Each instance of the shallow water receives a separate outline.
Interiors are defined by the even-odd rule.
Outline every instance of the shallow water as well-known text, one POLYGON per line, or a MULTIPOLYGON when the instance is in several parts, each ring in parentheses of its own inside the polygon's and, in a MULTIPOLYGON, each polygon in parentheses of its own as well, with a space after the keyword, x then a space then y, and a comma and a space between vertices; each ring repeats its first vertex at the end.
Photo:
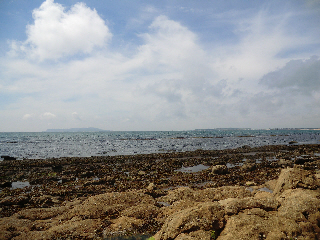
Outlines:
POLYGON ((230 163, 226 163, 227 168, 233 168, 237 166, 243 166, 243 163, 234 163, 236 164, 230 163))
POLYGON ((234 148, 246 145, 253 147, 267 145, 289 144, 290 141, 295 141, 299 143, 320 143, 320 131, 306 130, 212 130, 205 130, 201 131, 169 131, 147 132, 94 132, 82 133, 84 132, 54 133, 41 132, 35 133, 0 133, 0 155, 6 155, 14 157, 18 159, 39 159, 67 157, 112 156, 117 155, 142 154, 168 152, 180 151, 178 152, 193 151, 198 149, 209 150, 217 150, 234 148))
POLYGON ((266 187, 264 187, 257 190, 259 191, 263 191, 271 193, 273 193, 273 191, 266 187))
POLYGON ((199 172, 205 170, 209 168, 209 166, 206 166, 202 164, 199 164, 199 165, 188 167, 183 167, 177 170, 174 170, 178 172, 192 173, 199 172))
POLYGON ((30 185, 31 184, 27 181, 23 182, 18 181, 16 182, 12 182, 12 186, 11 189, 16 189, 20 188, 29 187, 30 185))

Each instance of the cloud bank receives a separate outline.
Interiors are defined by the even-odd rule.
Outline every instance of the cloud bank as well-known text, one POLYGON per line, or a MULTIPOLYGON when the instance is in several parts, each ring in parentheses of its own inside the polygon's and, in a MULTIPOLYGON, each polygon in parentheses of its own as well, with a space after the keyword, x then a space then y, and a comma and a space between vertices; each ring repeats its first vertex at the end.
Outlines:
MULTIPOLYGON (((313 54, 320 55, 319 47, 312 55, 308 51, 292 52, 292 49, 303 48, 312 44, 320 44, 320 40, 311 32, 305 31, 303 36, 299 33, 288 31, 294 22, 295 16, 291 14, 272 14, 265 9, 244 18, 240 13, 228 15, 228 23, 231 27, 235 41, 202 43, 201 35, 182 23, 156 11, 154 16, 145 31, 137 33, 136 37, 140 39, 140 44, 134 45, 128 42, 130 51, 111 48, 118 43, 112 42, 113 34, 108 25, 108 21, 103 19, 96 10, 88 7, 83 3, 78 3, 67 9, 52 0, 46 0, 41 6, 33 11, 34 22, 26 27, 26 40, 22 42, 13 41, 8 55, 0 59, 0 93, 9 99, 1 109, 4 116, 2 120, 2 131, 41 131, 49 128, 95 127, 114 130, 177 130, 201 128, 230 127, 248 127, 257 128, 280 127, 315 127, 320 121, 320 59, 313 54), (14 117, 17 124, 11 124, 14 117)), ((227 20, 221 15, 216 15, 215 21, 227 20)))

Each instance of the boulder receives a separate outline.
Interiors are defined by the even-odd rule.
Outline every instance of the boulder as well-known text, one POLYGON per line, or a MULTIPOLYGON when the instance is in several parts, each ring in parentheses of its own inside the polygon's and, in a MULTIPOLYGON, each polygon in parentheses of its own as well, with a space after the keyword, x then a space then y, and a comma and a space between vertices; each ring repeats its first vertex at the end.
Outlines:
POLYGON ((311 171, 304 170, 300 168, 296 167, 295 168, 291 168, 283 169, 280 174, 276 184, 273 192, 276 196, 280 194, 284 191, 288 189, 302 188, 311 189, 316 189, 319 187, 319 183, 317 179, 311 171))
POLYGON ((210 240, 210 231, 219 231, 223 228, 225 223, 224 218, 224 209, 219 203, 215 202, 208 202, 204 203, 200 203, 193 207, 185 209, 175 213, 167 218, 160 231, 154 236, 155 240, 185 239, 193 239, 195 238, 190 238, 184 235, 189 235, 190 232, 200 231, 208 234, 206 238, 210 240))
POLYGON ((226 165, 216 165, 211 167, 212 174, 219 174, 217 175, 227 174, 229 171, 226 165))
POLYGON ((244 171, 247 172, 255 170, 257 167, 258 166, 254 163, 246 163, 240 168, 244 171))
POLYGON ((272 212, 268 212, 262 209, 258 208, 254 208, 250 209, 247 209, 240 213, 229 218, 224 229, 221 233, 217 239, 219 240, 250 239, 265 239, 274 240, 289 239, 295 237, 297 233, 301 233, 301 229, 295 221, 291 220, 287 220, 280 218, 272 212))
POLYGON ((128 192, 115 192, 103 194, 98 195, 90 197, 81 204, 77 205, 72 209, 68 212, 64 214, 66 219, 70 219, 75 216, 81 216, 84 218, 99 218, 108 216, 115 218, 118 216, 121 211, 129 207, 135 206, 139 204, 151 204, 155 205, 155 200, 151 196, 135 191, 128 192))
POLYGON ((261 198, 247 197, 249 198, 238 199, 230 198, 223 200, 219 201, 219 202, 224 208, 225 213, 228 215, 235 215, 239 213, 241 211, 247 209, 259 208, 268 211, 276 211, 279 206, 280 205, 278 201, 272 198, 261 198))
POLYGON ((278 210, 278 215, 285 218, 293 220, 297 222, 305 222, 309 220, 310 216, 319 213, 320 205, 320 191, 314 191, 306 189, 287 189, 277 198, 281 205, 278 210))

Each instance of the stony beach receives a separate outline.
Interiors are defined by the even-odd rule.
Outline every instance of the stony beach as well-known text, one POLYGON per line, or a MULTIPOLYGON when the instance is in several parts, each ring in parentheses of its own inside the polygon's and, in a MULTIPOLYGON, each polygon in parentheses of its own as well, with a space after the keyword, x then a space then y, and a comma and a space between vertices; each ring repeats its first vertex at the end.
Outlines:
POLYGON ((165 240, 202 239, 320 239, 320 144, 298 145, 292 141, 292 144, 257 147, 243 146, 235 149, 221 150, 199 150, 195 151, 117 156, 103 156, 83 158, 77 157, 58 158, 54 159, 4 160, 0 162, 0 239, 148 239, 165 240))

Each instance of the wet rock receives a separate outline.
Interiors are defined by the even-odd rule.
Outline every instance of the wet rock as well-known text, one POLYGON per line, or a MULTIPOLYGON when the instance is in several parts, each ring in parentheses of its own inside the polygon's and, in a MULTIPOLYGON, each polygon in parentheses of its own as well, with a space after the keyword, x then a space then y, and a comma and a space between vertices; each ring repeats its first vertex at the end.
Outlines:
POLYGON ((3 181, 5 182, 0 182, 0 186, 1 188, 8 187, 12 187, 12 182, 10 181, 3 181))
POLYGON ((257 168, 257 164, 253 163, 245 163, 241 168, 243 171, 248 172, 255 170, 257 168))
POLYGON ((6 155, 2 155, 1 158, 3 158, 4 161, 17 160, 15 159, 17 158, 6 155))
POLYGON ((214 167, 213 165, 211 169, 212 173, 213 174, 227 174, 229 172, 227 166, 223 165, 215 165, 214 167))

